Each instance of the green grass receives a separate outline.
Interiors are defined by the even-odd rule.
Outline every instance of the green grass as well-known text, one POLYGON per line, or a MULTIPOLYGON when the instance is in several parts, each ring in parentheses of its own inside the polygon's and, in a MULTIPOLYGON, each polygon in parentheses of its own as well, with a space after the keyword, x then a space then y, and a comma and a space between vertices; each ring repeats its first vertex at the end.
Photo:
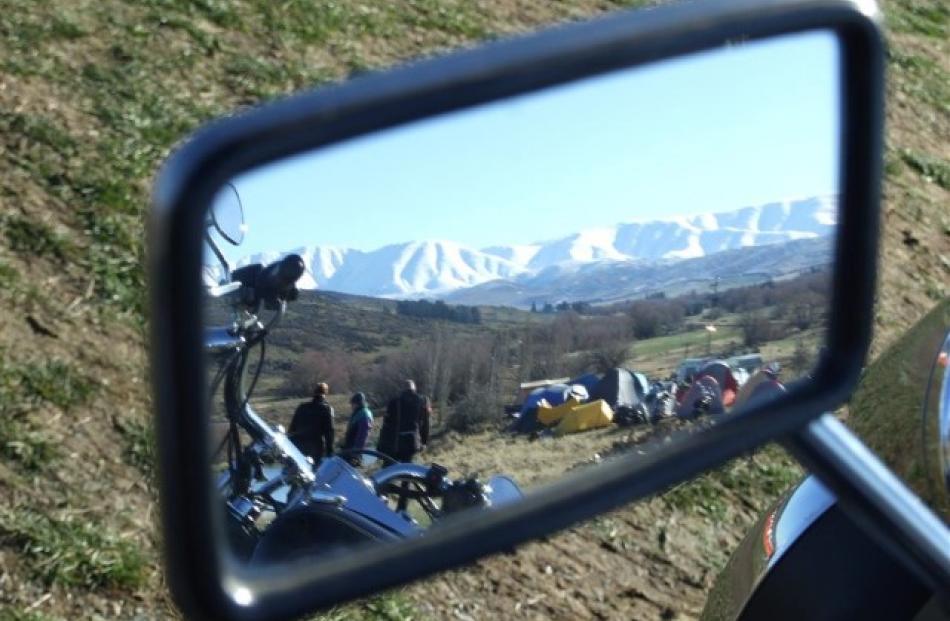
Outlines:
POLYGON ((922 35, 926 37, 945 40, 950 36, 950 7, 942 0, 906 0, 902 2, 891 1, 884 4, 885 22, 888 28, 896 32, 922 35))
POLYGON ((18 366, 3 365, 0 369, 0 383, 7 399, 19 397, 27 407, 44 403, 48 403, 67 411, 72 408, 86 403, 95 390, 95 384, 65 361, 53 359, 45 361, 31 362, 18 366))
POLYGON ((674 487, 660 497, 671 509, 683 512, 699 513, 715 520, 722 520, 726 518, 728 508, 734 505, 734 495, 765 499, 770 502, 787 490, 801 478, 802 470, 792 458, 776 447, 770 446, 750 458, 737 459, 716 470, 674 487))
POLYGON ((0 115, 0 125, 5 131, 18 134, 36 144, 44 145, 61 154, 69 154, 75 151, 77 144, 71 135, 51 120, 37 113, 3 112, 0 115))
POLYGON ((0 420, 0 457, 7 461, 15 463, 28 472, 37 473, 50 466, 60 457, 57 445, 51 441, 43 430, 19 420, 15 420, 8 416, 2 416, 0 420))
POLYGON ((935 61, 917 54, 905 53, 892 48, 888 53, 890 67, 896 78, 895 83, 898 88, 912 98, 933 108, 945 115, 950 114, 950 75, 935 61))
POLYGON ((155 464, 157 459, 154 429, 150 422, 128 421, 115 424, 125 441, 123 456, 126 461, 135 467, 151 481, 154 476, 155 464))
POLYGON ((399 592, 388 592, 363 601, 335 608, 323 614, 311 619, 311 621, 422 621, 427 618, 421 614, 408 597, 399 592))
POLYGON ((13 251, 31 258, 36 257, 49 256, 65 262, 73 253, 71 243, 47 224, 20 215, 9 215, 0 221, 8 245, 13 251))
POLYGON ((0 288, 7 289, 11 289, 19 284, 20 280, 20 275, 17 270, 6 262, 0 261, 0 288))
POLYGON ((144 580, 144 558, 135 544, 111 533, 100 523, 87 523, 74 518, 57 519, 31 509, 13 511, 3 506, 0 510, 0 544, 18 549, 30 562, 29 566, 35 577, 48 587, 54 585, 92 589, 107 588, 130 590, 140 586, 144 580))
MULTIPOLYGON (((674 353, 678 355, 689 349, 689 357, 700 357, 705 354, 707 347, 707 332, 703 330, 692 331, 635 341, 633 347, 635 358, 639 358, 674 353)), ((742 337, 738 329, 730 327, 722 327, 716 332, 711 340, 711 349, 715 351, 731 341, 741 343, 742 337)))
POLYGON ((926 179, 938 185, 945 190, 950 190, 950 163, 939 158, 908 149, 903 149, 900 153, 902 160, 912 169, 926 179))
POLYGON ((10 607, 0 607, 0 621, 60 621, 60 617, 54 617, 41 612, 23 609, 17 609, 10 607))
MULTIPOLYGON (((87 403, 96 390, 93 382, 62 360, 34 361, 18 364, 5 359, 0 364, 0 456, 18 465, 29 472, 37 472, 54 465, 59 456, 58 446, 40 422, 28 419, 27 415, 41 405, 51 405, 65 412, 87 403)), ((0 354, 7 356, 7 350, 0 350, 0 354)))

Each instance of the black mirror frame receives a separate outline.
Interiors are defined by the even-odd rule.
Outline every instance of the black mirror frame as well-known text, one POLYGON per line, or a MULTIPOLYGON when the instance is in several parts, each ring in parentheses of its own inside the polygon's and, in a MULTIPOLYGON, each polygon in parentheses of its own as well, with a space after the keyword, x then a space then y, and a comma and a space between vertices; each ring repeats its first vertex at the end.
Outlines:
POLYGON ((427 61, 280 101, 209 126, 172 156, 157 180, 150 224, 150 248, 152 368, 160 465, 160 487, 168 584, 186 617, 199 619, 285 619, 389 587, 496 552, 662 490, 766 442, 786 436, 844 400, 855 385, 870 340, 876 263, 883 113, 883 44, 873 3, 861 0, 710 0, 618 14, 427 61), (342 563, 332 571, 322 565, 249 575, 233 566, 221 551, 208 464, 201 312, 203 293, 200 274, 203 223, 214 192, 234 175, 273 160, 396 125, 589 76, 713 48, 732 41, 752 40, 810 30, 832 31, 839 38, 841 67, 841 187, 834 284, 826 353, 810 382, 800 382, 764 412, 751 408, 646 456, 619 460, 567 487, 560 486, 508 509, 458 521, 411 543, 377 548, 342 563))

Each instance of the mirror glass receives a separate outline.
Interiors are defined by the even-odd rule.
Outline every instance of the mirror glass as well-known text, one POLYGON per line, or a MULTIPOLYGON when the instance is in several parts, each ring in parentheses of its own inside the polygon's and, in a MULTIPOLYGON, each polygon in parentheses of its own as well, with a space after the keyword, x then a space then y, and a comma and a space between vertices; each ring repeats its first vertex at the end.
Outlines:
POLYGON ((923 423, 922 434, 924 441, 924 463, 930 489, 924 490, 921 494, 937 512, 945 517, 950 516, 950 380, 950 333, 946 333, 933 363, 927 387, 921 419, 923 423))
POLYGON ((227 183, 216 195, 210 211, 211 221, 217 233, 226 241, 235 246, 240 245, 243 241, 246 230, 243 208, 239 194, 236 188, 232 183, 227 183))
MULTIPOLYGON (((675 433, 698 432, 751 403, 765 404, 812 368, 824 342, 839 188, 839 68, 837 40, 829 33, 815 32, 725 47, 648 66, 615 72, 416 122, 307 153, 241 174, 222 193, 246 209, 248 236, 217 251, 232 269, 220 270, 214 251, 206 254, 212 274, 206 309, 213 466, 234 554, 252 564, 335 557, 357 546, 409 540, 460 514, 502 508, 542 485, 595 472, 599 464, 659 445, 675 433)), ((230 240, 233 221, 217 214, 214 221, 230 240)))

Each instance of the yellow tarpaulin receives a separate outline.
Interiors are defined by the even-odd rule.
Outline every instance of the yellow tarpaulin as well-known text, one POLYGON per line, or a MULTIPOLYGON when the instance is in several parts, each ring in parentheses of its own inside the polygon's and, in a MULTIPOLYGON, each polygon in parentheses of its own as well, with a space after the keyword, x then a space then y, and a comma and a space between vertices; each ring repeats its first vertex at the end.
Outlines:
POLYGON ((574 406, 578 405, 578 402, 571 397, 567 401, 560 405, 553 407, 548 405, 546 401, 539 403, 537 414, 537 420, 542 424, 546 426, 550 426, 559 422, 574 406))
POLYGON ((610 406, 602 398, 588 403, 576 405, 569 410, 562 418, 555 430, 557 434, 575 433, 607 426, 611 424, 613 417, 613 412, 610 406))

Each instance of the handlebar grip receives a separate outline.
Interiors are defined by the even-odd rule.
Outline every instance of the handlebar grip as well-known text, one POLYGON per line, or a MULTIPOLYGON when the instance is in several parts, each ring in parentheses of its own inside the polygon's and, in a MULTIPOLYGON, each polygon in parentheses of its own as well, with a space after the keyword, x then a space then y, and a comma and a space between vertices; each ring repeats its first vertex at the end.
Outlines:
POLYGON ((298 255, 290 254, 277 261, 265 267, 257 276, 256 289, 260 298, 267 299, 282 297, 292 289, 297 281, 303 274, 305 270, 304 260, 298 255))

